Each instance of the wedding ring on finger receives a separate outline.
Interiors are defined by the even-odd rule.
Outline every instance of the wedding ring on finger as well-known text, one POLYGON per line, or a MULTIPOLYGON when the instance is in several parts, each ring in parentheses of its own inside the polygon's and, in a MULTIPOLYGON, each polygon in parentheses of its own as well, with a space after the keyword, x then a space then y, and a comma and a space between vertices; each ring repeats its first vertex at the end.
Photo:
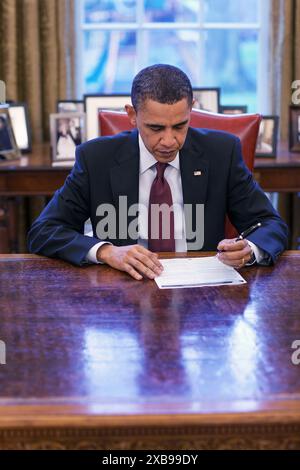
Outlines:
POLYGON ((245 263, 245 261, 243 257, 242 259, 242 263, 236 266, 236 269, 242 269, 240 268, 244 267, 245 263))

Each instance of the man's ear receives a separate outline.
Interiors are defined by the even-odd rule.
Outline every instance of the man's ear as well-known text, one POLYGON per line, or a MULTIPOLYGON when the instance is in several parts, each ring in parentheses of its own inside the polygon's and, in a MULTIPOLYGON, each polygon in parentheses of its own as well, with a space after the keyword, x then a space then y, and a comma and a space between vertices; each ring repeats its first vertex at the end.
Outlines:
POLYGON ((131 124, 135 127, 136 127, 136 112, 133 106, 127 104, 126 106, 125 104, 125 109, 128 116, 131 124))

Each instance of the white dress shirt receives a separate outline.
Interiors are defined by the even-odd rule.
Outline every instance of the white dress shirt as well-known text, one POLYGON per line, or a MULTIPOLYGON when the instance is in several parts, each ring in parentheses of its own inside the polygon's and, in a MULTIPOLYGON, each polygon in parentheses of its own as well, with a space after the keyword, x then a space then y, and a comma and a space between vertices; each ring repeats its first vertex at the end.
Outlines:
MULTIPOLYGON (((148 215, 149 197, 152 184, 156 176, 156 170, 155 165, 157 161, 150 152, 146 148, 140 135, 139 136, 140 158, 139 189, 139 203, 146 209, 139 212, 139 236, 138 243, 148 249, 148 215)), ((183 206, 183 196, 180 169, 179 152, 178 152, 174 160, 168 164, 165 170, 164 176, 168 183, 171 190, 174 209, 174 228, 175 248, 176 252, 187 252, 187 246, 185 232, 185 226, 183 206)))
MULTIPOLYGON (((153 181, 156 176, 156 170, 155 165, 157 161, 145 146, 140 134, 139 136, 140 163, 139 168, 139 204, 143 205, 147 210, 140 210, 138 219, 139 231, 138 243, 148 249, 148 208, 150 191, 153 181)), ((179 157, 178 152, 175 159, 169 163, 165 170, 164 175, 171 189, 173 204, 176 208, 174 211, 174 226, 175 248, 176 252, 187 252, 187 247, 185 231, 184 207, 179 157)), ((97 259, 96 255, 98 250, 103 244, 109 242, 99 242, 92 247, 87 254, 86 259, 88 262, 102 264, 97 259)), ((248 241, 254 253, 257 262, 261 261, 264 257, 264 252, 257 247, 254 243, 248 241)))

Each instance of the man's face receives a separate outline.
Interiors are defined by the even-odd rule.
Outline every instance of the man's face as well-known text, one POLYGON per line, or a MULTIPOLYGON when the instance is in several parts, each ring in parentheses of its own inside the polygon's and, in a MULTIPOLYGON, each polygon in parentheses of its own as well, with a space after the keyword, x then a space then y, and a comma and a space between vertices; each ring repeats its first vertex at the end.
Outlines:
POLYGON ((183 147, 186 137, 190 119, 190 114, 191 110, 188 104, 187 99, 183 99, 174 104, 164 104, 148 99, 140 107, 136 113, 132 106, 127 105, 126 110, 132 124, 137 127, 144 143, 149 152, 154 156, 157 161, 164 163, 168 163, 175 159, 177 152, 183 147))

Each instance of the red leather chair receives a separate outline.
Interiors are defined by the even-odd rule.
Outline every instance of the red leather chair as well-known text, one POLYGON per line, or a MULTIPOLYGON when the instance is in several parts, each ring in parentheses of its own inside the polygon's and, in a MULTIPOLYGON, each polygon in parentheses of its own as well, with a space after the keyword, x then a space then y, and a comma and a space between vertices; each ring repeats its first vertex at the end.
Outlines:
MULTIPOLYGON (((238 136, 241 142, 243 158, 249 170, 253 171, 256 144, 261 118, 260 114, 249 114, 231 115, 217 114, 194 109, 191 111, 191 119, 190 126, 197 128, 205 128, 226 131, 238 136)), ((113 111, 99 111, 99 135, 103 136, 114 135, 121 132, 133 129, 133 128, 126 113, 113 111)), ((232 225, 227 217, 225 228, 225 234, 226 238, 233 238, 237 235, 237 231, 232 225)))

